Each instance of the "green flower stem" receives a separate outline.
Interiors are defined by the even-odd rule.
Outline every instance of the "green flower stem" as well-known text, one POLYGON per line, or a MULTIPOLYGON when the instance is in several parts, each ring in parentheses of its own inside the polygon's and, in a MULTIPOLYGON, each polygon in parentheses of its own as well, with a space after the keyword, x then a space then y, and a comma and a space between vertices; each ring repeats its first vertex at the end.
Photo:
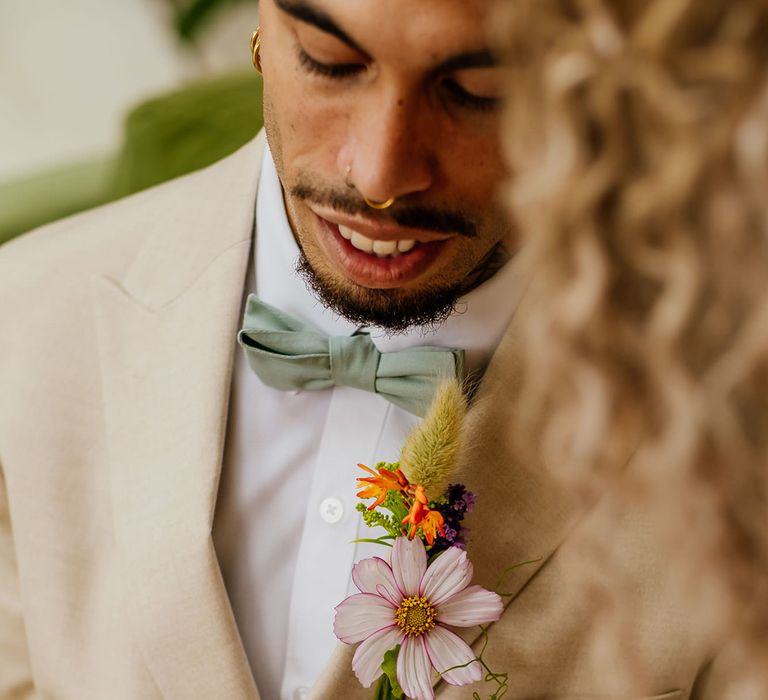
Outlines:
POLYGON ((525 565, 541 562, 542 557, 534 559, 520 562, 508 568, 503 571, 499 580, 493 590, 501 597, 510 597, 516 594, 514 593, 503 593, 496 591, 501 585, 504 579, 508 573, 516 569, 525 565))
MULTIPOLYGON (((509 689, 508 682, 508 673, 498 673, 493 671, 487 664, 483 658, 483 654, 485 653, 489 640, 487 631, 488 627, 479 625, 483 638, 483 643, 480 652, 476 657, 465 663, 448 668, 439 673, 440 676, 455 669, 464 668, 475 662, 479 662, 485 671, 484 682, 496 682, 498 686, 495 691, 489 695, 488 700, 500 700, 506 694, 509 689)), ((474 691, 472 696, 473 700, 483 700, 478 692, 474 691)))
POLYGON ((393 547, 393 543, 386 541, 390 539, 395 539, 393 536, 387 535, 377 539, 367 538, 361 538, 352 540, 351 543, 366 543, 379 544, 390 547, 393 547))
POLYGON ((393 693, 391 685, 387 676, 386 675, 382 675, 379 680, 374 689, 373 700, 401 700, 402 696, 397 696, 393 693))

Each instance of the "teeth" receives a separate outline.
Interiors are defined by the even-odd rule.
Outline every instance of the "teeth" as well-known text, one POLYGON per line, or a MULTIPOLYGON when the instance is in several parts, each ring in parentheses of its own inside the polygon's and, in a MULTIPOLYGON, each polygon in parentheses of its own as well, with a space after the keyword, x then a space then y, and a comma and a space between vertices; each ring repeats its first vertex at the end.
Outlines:
POLYGON ((350 241, 353 247, 366 253, 373 253, 374 242, 372 239, 368 238, 357 232, 353 232, 350 241))
POLYGON ((402 253, 410 252, 416 245, 416 241, 411 239, 403 239, 396 241, 390 241, 376 240, 369 238, 358 232, 346 226, 339 224, 339 233, 344 239, 349 240, 353 247, 363 252, 370 254, 374 254, 381 258, 390 256, 395 257, 402 253))
POLYGON ((373 252, 380 256, 385 256, 394 254, 398 249, 397 241, 387 241, 377 240, 373 242, 373 252))

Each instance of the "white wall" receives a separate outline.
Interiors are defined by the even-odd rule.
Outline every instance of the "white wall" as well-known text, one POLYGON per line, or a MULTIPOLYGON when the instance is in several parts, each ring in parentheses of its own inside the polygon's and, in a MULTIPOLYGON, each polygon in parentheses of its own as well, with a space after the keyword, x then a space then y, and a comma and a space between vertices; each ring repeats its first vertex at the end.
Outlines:
POLYGON ((126 110, 152 93, 165 91, 201 75, 249 65, 248 40, 256 19, 256 8, 251 2, 237 6, 215 21, 198 49, 181 49, 171 29, 168 7, 162 0, 0 0, 0 182, 37 170, 112 152, 119 144, 121 120, 126 110))

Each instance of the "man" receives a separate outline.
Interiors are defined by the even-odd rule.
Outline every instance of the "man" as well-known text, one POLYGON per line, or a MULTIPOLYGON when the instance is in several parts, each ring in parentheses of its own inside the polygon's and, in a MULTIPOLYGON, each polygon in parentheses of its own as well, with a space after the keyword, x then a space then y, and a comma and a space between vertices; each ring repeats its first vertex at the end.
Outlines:
MULTIPOLYGON (((350 591, 350 566, 370 551, 349 541, 364 535, 354 511, 355 463, 397 458, 399 447, 417 417, 376 394, 340 384, 319 391, 281 390, 268 375, 253 374, 235 340, 248 294, 331 336, 368 335, 382 353, 427 346, 465 350, 466 370, 481 381, 469 418, 459 479, 478 495, 469 551, 478 583, 507 593, 508 612, 493 628, 486 658, 495 670, 510 672, 509 697, 687 697, 709 650, 705 642, 684 635, 688 622, 660 578, 643 577, 634 601, 640 625, 631 648, 655 670, 651 677, 601 695, 600 658, 589 642, 595 602, 573 591, 568 578, 578 558, 579 527, 594 514, 582 514, 534 456, 516 451, 513 402, 519 383, 515 324, 525 283, 516 273, 516 240, 494 198, 504 172, 498 141, 501 76, 485 38, 485 0, 263 0, 258 62, 264 70, 266 137, 206 171, 32 234, 0 250, 0 387, 1 533, 0 696, 17 698, 361 698, 371 696, 351 675, 351 649, 332 643, 332 608, 350 591), (537 557, 534 563, 497 582, 510 564, 537 557)), ((623 534, 630 569, 654 564, 649 530, 636 527, 623 534)), ((441 698, 467 697, 471 690, 437 684, 441 698)))

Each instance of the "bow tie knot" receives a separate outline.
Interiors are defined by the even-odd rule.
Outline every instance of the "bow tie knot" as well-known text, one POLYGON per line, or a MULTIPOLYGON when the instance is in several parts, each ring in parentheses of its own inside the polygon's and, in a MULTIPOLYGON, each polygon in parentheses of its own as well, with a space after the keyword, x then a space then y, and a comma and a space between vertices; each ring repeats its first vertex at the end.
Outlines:
POLYGON ((349 337, 339 336, 329 336, 329 347, 330 379, 332 384, 349 386, 376 394, 376 383, 381 354, 367 335, 354 335, 349 337))
POLYGON ((343 385, 379 394, 394 404, 414 414, 424 416, 439 383, 446 378, 462 378, 464 354, 460 349, 422 346, 395 352, 380 352, 367 334, 347 336, 329 336, 250 295, 247 302, 243 329, 238 333, 238 340, 244 351, 251 368, 266 385, 283 390, 318 390, 343 385))

